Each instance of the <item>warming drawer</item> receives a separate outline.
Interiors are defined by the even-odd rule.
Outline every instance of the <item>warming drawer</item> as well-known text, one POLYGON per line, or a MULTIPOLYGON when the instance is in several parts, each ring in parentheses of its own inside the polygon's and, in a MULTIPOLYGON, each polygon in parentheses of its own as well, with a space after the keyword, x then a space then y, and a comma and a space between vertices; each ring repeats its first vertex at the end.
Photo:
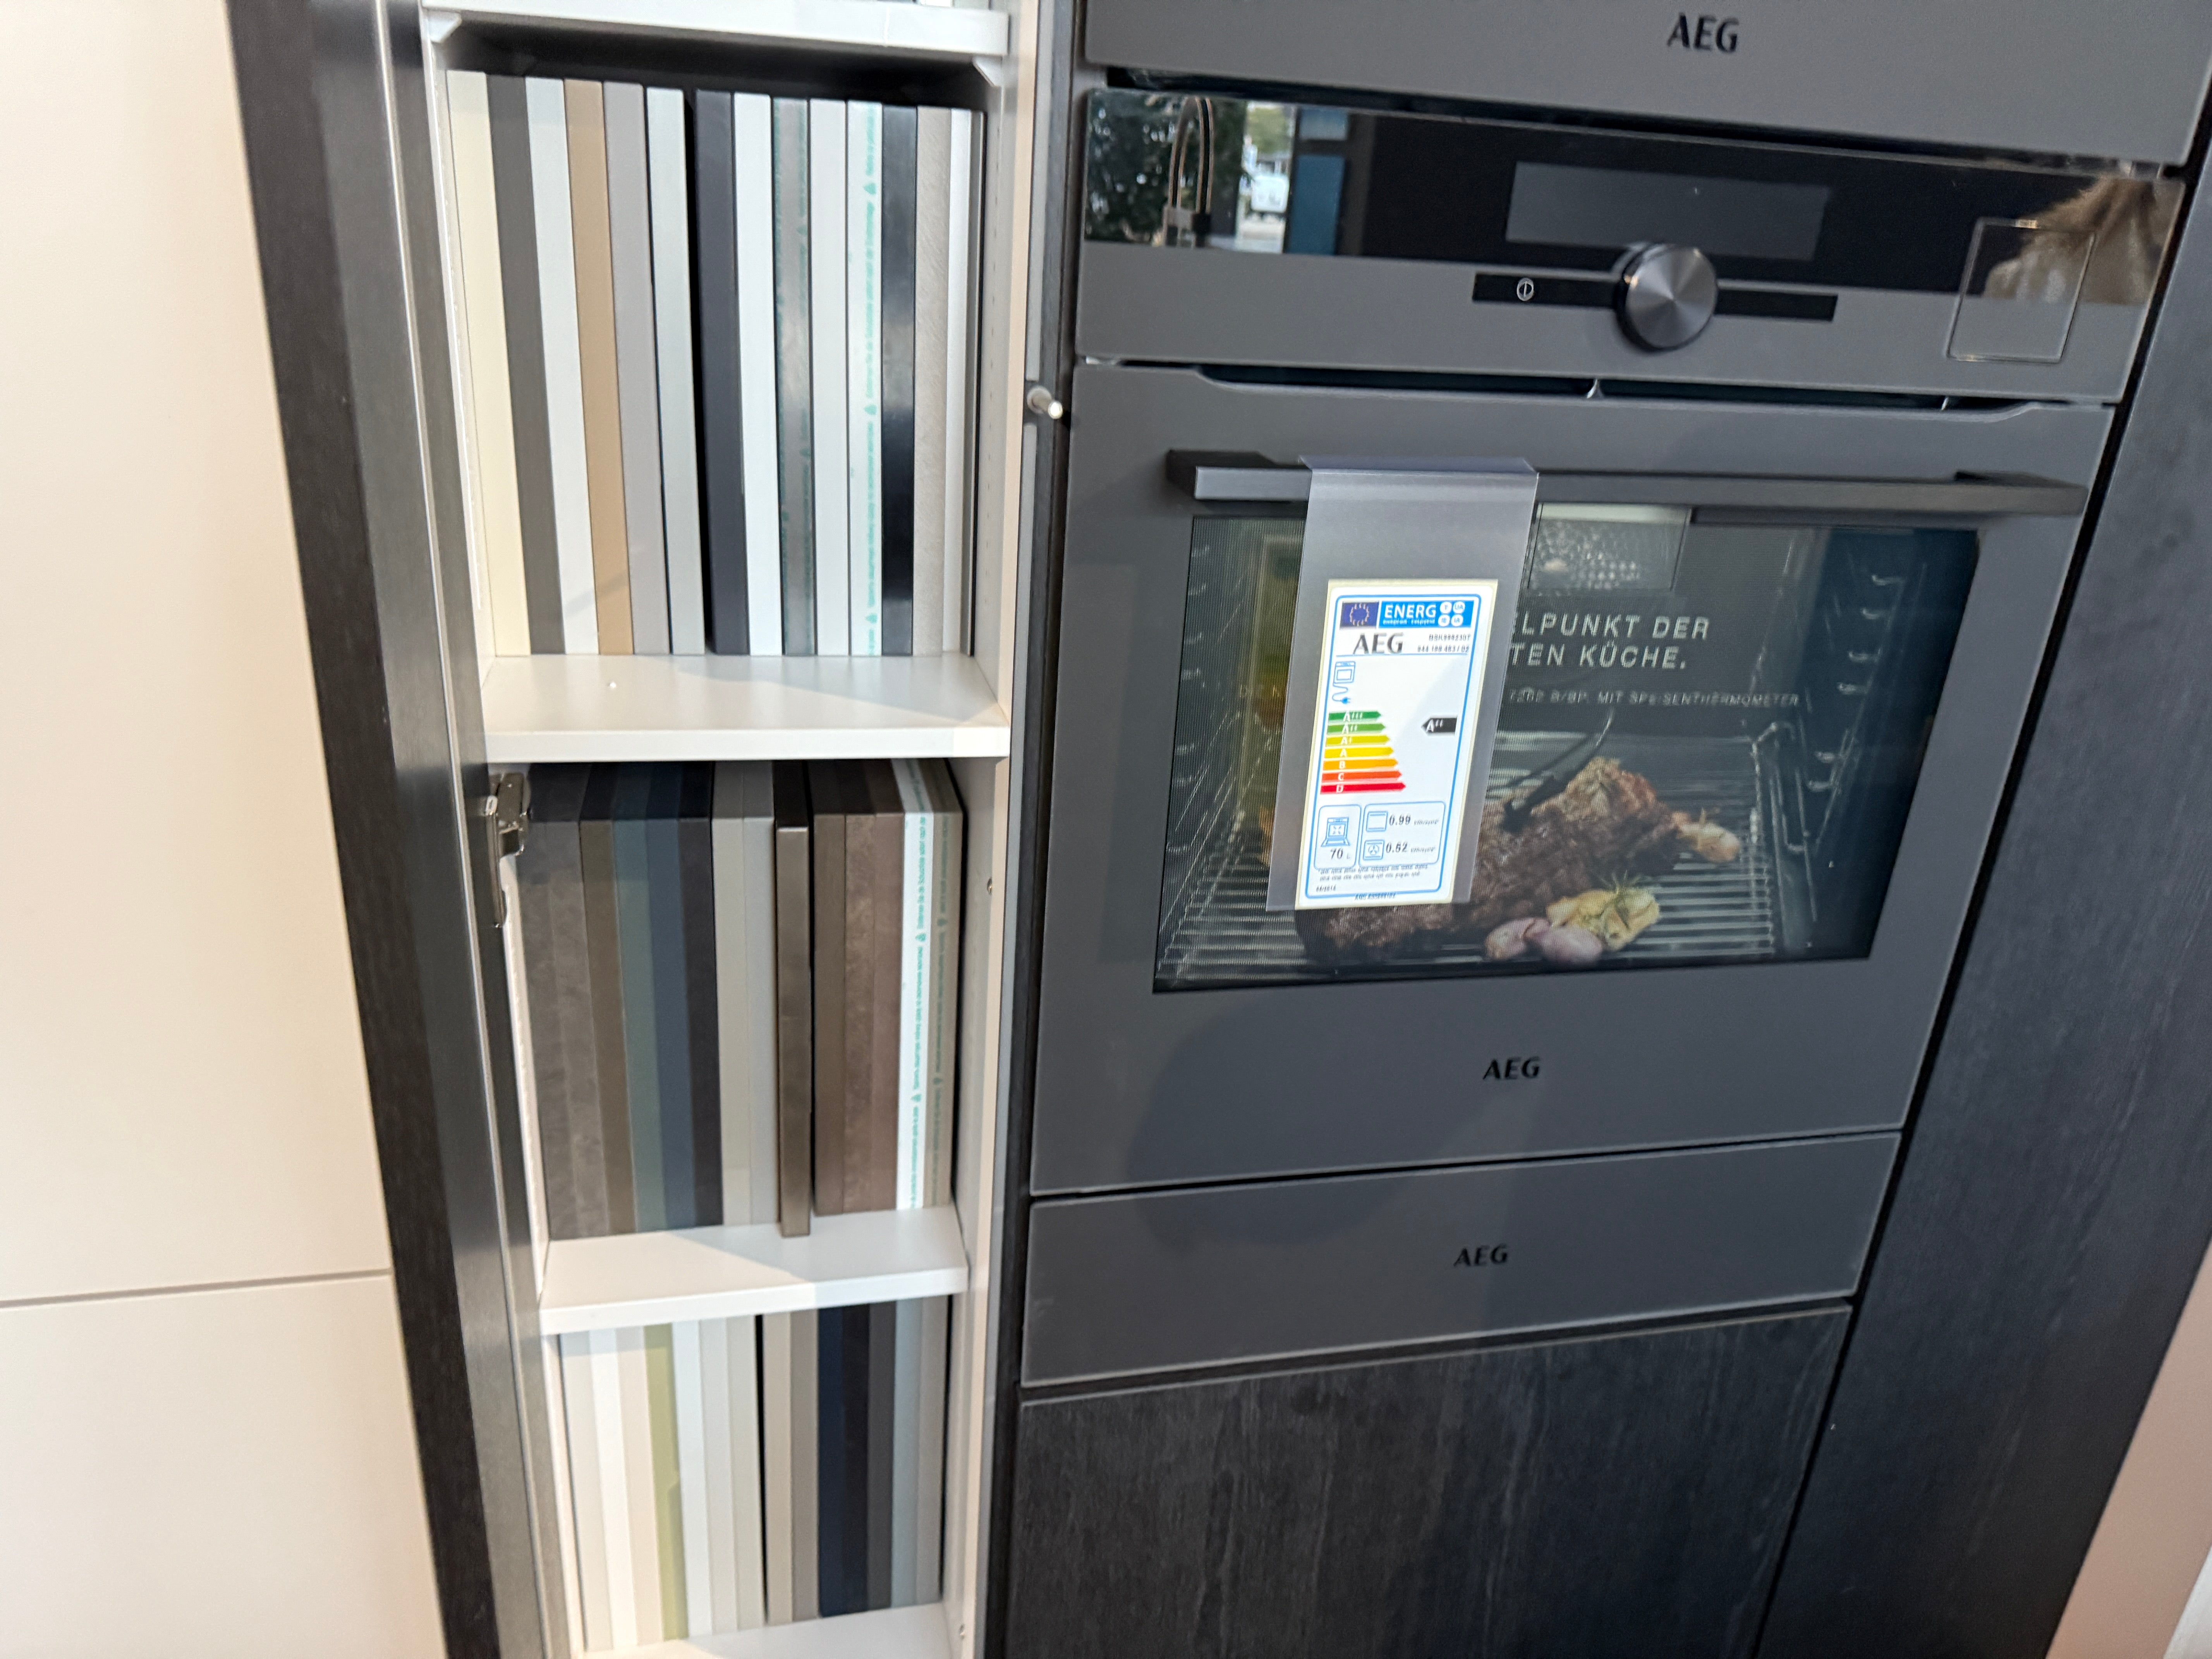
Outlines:
POLYGON ((1041 1202, 1031 1210, 1023 1380, 1034 1385, 1239 1361, 1791 1303, 1850 1294, 1856 1286, 1898 1141, 1881 1134, 1749 1146, 1263 1183, 1041 1202))

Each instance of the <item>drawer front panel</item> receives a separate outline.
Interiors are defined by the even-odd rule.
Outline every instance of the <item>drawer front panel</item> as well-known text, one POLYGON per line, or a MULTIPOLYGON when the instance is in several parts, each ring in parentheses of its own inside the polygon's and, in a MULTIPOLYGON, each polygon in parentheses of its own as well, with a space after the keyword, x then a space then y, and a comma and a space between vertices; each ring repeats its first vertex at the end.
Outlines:
POLYGON ((1846 1295, 1855 1289, 1898 1141, 1889 1134, 1791 1143, 1245 1185, 1038 1203, 1031 1213, 1023 1378, 1035 1384, 1465 1336, 1575 1326, 1846 1295))

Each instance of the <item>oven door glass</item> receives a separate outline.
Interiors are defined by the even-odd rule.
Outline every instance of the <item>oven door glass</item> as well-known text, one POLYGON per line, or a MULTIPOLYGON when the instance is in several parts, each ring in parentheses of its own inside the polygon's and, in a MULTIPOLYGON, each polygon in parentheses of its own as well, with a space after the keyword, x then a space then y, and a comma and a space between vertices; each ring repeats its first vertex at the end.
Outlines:
MULTIPOLYGON (((1867 956, 1870 949, 1976 566, 1978 538, 1972 528, 1787 521, 1628 502, 1540 507, 1525 569, 1468 904, 1270 911, 1267 902, 1282 720, 1304 522, 1279 507, 1197 517, 1192 532, 1153 983, 1166 991, 1350 980, 1598 971, 1867 956)), ((1382 785, 1360 797, 1361 835, 1388 835, 1388 768, 1382 785)))

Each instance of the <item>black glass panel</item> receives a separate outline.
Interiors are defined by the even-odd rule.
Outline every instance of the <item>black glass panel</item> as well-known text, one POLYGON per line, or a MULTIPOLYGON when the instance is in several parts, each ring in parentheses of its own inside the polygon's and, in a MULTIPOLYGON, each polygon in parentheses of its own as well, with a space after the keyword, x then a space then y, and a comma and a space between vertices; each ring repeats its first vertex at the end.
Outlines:
POLYGON ((1971 530, 1756 522, 1632 505, 1543 508, 1534 526, 1469 904, 1270 912, 1266 906, 1284 703, 1304 525, 1297 517, 1203 516, 1194 522, 1155 975, 1158 989, 1449 975, 1579 970, 1864 956, 1870 949, 1976 562, 1978 539, 1971 530))
POLYGON ((2180 202, 2180 182, 2063 170, 1255 101, 1109 88, 1089 95, 1085 234, 1089 240, 1286 253, 1450 262, 1520 269, 1608 271, 1631 246, 1657 240, 1702 245, 1723 280, 1958 293, 1979 222, 1997 220, 2062 239, 2094 239, 2080 296, 2090 304, 2146 302, 2180 202))

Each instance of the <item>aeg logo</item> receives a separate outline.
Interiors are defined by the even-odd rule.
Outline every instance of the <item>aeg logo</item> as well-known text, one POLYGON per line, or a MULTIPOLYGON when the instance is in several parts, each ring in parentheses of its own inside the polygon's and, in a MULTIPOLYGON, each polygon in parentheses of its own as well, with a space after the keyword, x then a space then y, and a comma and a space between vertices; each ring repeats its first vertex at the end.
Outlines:
POLYGON ((1667 46, 1699 52, 1715 52, 1733 55, 1739 46, 1739 19, 1702 15, 1693 19, 1687 14, 1679 14, 1667 37, 1667 46))

